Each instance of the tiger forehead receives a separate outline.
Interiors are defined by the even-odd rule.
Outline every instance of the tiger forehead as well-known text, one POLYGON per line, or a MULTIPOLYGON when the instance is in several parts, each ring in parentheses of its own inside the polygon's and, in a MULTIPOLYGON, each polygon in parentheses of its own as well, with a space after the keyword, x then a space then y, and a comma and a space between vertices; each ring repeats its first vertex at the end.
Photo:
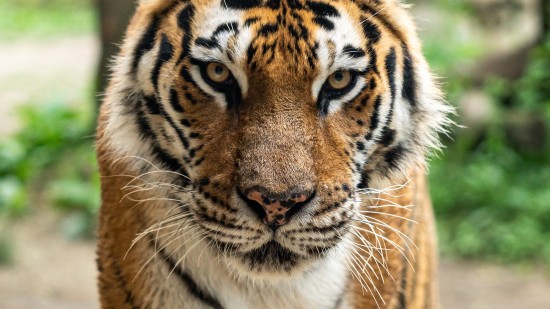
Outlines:
POLYGON ((363 63, 350 63, 349 58, 364 58, 365 39, 361 34, 360 16, 352 9, 346 6, 354 5, 345 1, 335 2, 283 0, 243 1, 217 0, 201 7, 196 17, 193 36, 192 55, 203 60, 214 60, 242 65, 246 65, 253 70, 259 67, 267 65, 279 58, 312 68, 319 64, 325 67, 335 64, 342 66, 358 66, 359 70, 367 64, 363 63), (345 63, 338 63, 338 56, 345 58, 345 63))

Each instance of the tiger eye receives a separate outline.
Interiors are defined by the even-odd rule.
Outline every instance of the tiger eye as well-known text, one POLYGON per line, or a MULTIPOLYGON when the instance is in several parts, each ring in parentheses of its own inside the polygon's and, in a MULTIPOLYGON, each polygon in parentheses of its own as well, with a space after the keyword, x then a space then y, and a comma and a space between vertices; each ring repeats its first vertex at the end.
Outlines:
POLYGON ((207 65, 206 72, 207 75, 210 80, 216 83, 223 83, 227 81, 228 81, 231 76, 230 70, 224 65, 216 62, 212 62, 207 65))
POLYGON ((328 78, 328 84, 332 89, 337 90, 342 90, 349 86, 351 84, 352 80, 352 74, 348 71, 344 71, 340 70, 335 72, 328 78))

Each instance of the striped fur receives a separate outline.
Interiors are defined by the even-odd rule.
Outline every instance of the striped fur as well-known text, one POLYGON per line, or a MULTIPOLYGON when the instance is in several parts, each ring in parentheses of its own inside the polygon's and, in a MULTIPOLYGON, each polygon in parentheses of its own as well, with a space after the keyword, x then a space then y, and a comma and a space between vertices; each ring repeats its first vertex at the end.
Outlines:
POLYGON ((403 4, 392 0, 147 0, 142 1, 130 25, 101 110, 97 139, 97 152, 102 178, 102 204, 98 237, 98 265, 102 308, 436 308, 434 223, 425 177, 426 156, 439 146, 437 134, 445 131, 451 109, 444 103, 420 49, 413 24, 403 4), (252 188, 265 189, 282 201, 285 194, 312 193, 286 224, 274 229, 264 224, 242 193, 252 188), (220 89, 205 77, 204 65, 213 62, 224 64, 232 74, 231 85, 220 89), (327 78, 340 69, 353 72, 353 79, 346 91, 336 94, 327 90, 327 78))

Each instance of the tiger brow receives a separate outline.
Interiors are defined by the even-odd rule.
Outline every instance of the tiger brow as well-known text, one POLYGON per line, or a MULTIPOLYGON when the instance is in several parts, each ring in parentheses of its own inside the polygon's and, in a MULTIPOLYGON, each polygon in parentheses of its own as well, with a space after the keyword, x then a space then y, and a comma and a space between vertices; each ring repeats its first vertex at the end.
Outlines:
POLYGON ((210 38, 203 37, 199 37, 195 40, 195 44, 208 49, 221 48, 218 39, 219 35, 226 32, 235 34, 239 34, 238 26, 238 22, 230 22, 219 25, 210 37, 210 38))

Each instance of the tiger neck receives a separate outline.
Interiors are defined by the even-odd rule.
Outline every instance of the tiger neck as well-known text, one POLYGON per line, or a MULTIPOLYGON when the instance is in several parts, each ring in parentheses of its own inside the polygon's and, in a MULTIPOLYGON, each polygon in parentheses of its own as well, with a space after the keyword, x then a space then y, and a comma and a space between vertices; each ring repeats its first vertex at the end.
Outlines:
POLYGON ((187 255, 181 269, 186 272, 188 278, 179 278, 186 282, 187 289, 193 298, 200 301, 205 305, 215 308, 233 309, 262 308, 325 308, 329 309, 340 308, 346 308, 345 293, 346 284, 349 279, 345 259, 337 255, 329 255, 301 276, 296 276, 286 279, 261 279, 242 277, 236 272, 231 270, 218 256, 208 251, 210 249, 198 248, 187 255))

